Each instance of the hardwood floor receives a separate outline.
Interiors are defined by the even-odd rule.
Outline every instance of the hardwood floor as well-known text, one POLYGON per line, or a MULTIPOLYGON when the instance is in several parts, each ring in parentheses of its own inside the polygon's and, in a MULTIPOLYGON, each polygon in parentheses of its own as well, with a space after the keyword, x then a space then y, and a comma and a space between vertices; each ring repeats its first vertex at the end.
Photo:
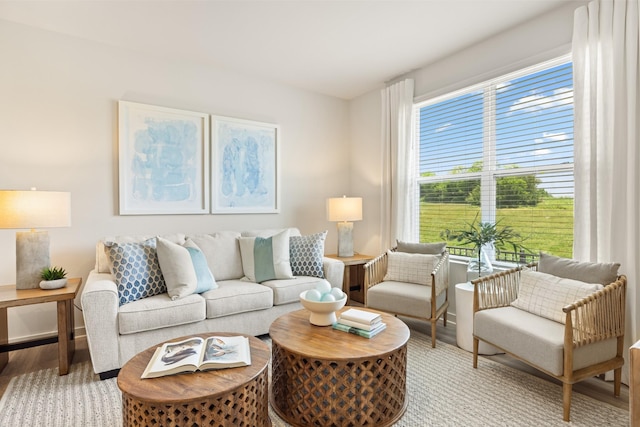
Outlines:
MULTIPOLYGON (((26 373, 48 368, 57 368, 57 343, 48 345, 11 352, 9 356, 9 363, 0 374, 0 396, 3 395, 12 377, 26 373)), ((629 391, 627 385, 622 385, 621 396, 616 399, 613 395, 613 383, 604 381, 598 378, 592 378, 574 385, 574 391, 587 395, 604 403, 628 410, 629 406, 629 391)), ((557 382, 556 380, 545 375, 523 363, 505 355, 496 355, 487 357, 502 364, 528 372, 551 381, 557 382)), ((450 323, 445 327, 439 322, 437 332, 437 339, 449 344, 456 345, 455 325, 450 323)), ((78 337, 76 341, 76 350, 72 364, 90 360, 87 344, 85 337, 78 337)), ((430 335, 430 327, 427 323, 402 318, 411 328, 430 335)), ((471 354, 468 362, 472 363, 471 354)))

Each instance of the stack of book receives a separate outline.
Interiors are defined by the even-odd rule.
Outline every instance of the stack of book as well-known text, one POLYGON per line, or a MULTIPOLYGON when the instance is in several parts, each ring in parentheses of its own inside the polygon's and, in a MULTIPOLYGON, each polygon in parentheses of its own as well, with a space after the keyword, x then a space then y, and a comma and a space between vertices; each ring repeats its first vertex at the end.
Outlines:
POLYGON ((358 309, 351 308, 342 313, 339 317, 337 322, 333 324, 333 328, 338 330, 355 334, 367 338, 371 338, 381 332, 386 328, 386 324, 382 322, 382 318, 380 314, 358 309))

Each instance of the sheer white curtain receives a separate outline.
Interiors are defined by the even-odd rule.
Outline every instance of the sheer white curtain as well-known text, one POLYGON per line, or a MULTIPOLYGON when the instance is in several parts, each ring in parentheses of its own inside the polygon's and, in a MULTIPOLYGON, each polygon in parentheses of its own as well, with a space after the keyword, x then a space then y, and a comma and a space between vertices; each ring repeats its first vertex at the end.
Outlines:
POLYGON ((414 83, 413 79, 406 79, 381 90, 382 110, 382 175, 381 220, 381 248, 385 250, 395 245, 396 239, 403 240, 409 240, 413 239, 416 222, 416 216, 413 210, 413 196, 415 192, 415 155, 412 145, 412 114, 414 83))
MULTIPOLYGON (((621 263, 620 271, 628 277, 627 295, 625 349, 638 340, 640 296, 638 281, 640 277, 640 131, 639 125, 640 81, 638 66, 640 16, 637 0, 601 0, 592 2, 576 10, 574 19, 573 49, 575 117, 575 196, 574 257, 579 260, 604 262, 613 261, 621 263)), ((628 352, 622 381, 628 383, 628 352)))

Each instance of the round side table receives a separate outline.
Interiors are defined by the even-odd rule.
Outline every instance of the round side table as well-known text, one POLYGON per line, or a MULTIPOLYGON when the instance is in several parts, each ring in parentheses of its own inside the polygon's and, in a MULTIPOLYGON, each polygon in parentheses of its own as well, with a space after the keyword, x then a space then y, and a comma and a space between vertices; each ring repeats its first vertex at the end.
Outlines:
MULTIPOLYGON (((457 345, 464 350, 473 352, 473 302, 474 286, 469 282, 456 284, 455 289, 456 321, 456 335, 457 345)), ((499 349, 484 342, 480 341, 478 350, 479 354, 488 355, 492 355, 502 353, 499 349)))

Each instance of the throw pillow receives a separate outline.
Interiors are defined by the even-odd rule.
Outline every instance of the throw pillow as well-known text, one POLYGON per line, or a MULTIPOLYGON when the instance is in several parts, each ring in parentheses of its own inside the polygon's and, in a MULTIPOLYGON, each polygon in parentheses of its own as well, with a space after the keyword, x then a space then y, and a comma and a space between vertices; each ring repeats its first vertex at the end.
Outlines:
POLYGON ((293 275, 298 276, 306 276, 324 278, 323 263, 324 247, 327 231, 306 236, 290 236, 289 241, 290 263, 293 275))
POLYGON ((412 254, 410 253, 387 251, 387 272, 383 281, 394 281, 412 283, 430 286, 432 283, 431 278, 431 274, 440 259, 438 255, 424 254, 412 254))
POLYGON ((187 241, 184 246, 172 242, 157 236, 157 253, 158 261, 166 283, 167 291, 172 300, 175 300, 196 293, 201 293, 218 287, 215 280, 207 264, 207 260, 202 252, 193 242, 187 241))
POLYGON ((446 242, 428 243, 419 243, 405 242, 397 240, 397 251, 400 252, 411 253, 430 254, 439 255, 443 253, 446 249, 446 242))
POLYGON ((108 256, 111 268, 111 272, 114 277, 117 286, 119 299, 119 305, 121 305, 144 298, 164 293, 167 291, 165 282, 158 262, 156 248, 156 238, 137 243, 123 243, 105 242, 105 250, 108 256))
POLYGON ((598 290, 603 288, 602 284, 589 283, 555 276, 550 274, 528 270, 522 270, 520 278, 518 296, 510 305, 526 311, 564 324, 566 319, 566 314, 562 311, 563 307, 589 295, 598 290))
POLYGON ((590 283, 598 283, 605 285, 615 281, 618 275, 619 263, 603 263, 581 262, 571 259, 563 258, 543 253, 540 253, 540 259, 538 265, 538 271, 556 276, 580 281, 590 283))
POLYGON ((289 259, 289 230, 284 231, 267 238, 259 237, 239 237, 239 241, 244 274, 248 280, 257 283, 261 283, 268 280, 293 278, 292 272, 289 259))
POLYGON ((196 235, 187 237, 187 241, 192 241, 203 253, 207 261, 210 270, 216 279, 219 281, 238 279, 242 278, 244 274, 238 240, 240 233, 232 231, 223 231, 214 233, 207 235, 196 235))

